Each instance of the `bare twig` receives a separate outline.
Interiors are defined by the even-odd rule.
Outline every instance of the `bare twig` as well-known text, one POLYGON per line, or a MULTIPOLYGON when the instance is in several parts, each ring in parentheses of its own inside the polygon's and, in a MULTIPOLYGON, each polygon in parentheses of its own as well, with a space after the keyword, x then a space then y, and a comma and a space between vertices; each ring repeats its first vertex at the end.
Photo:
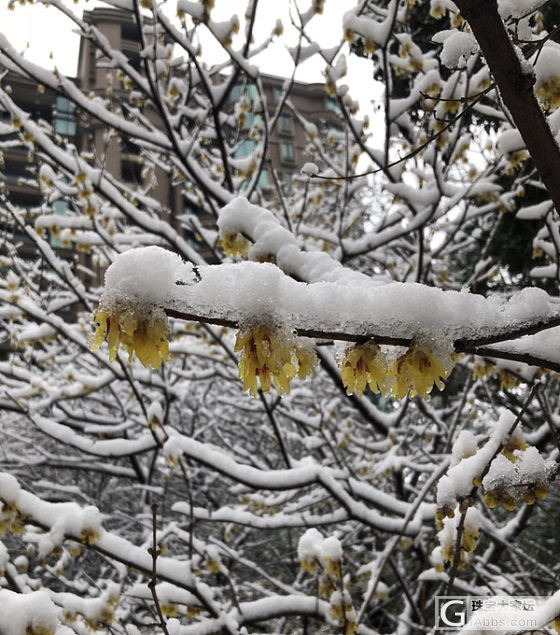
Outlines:
POLYGON ((154 503, 151 507, 152 513, 152 546, 148 551, 152 557, 152 569, 151 578, 148 586, 151 592, 154 603, 159 619, 160 626, 164 634, 165 635, 169 635, 166 622, 162 612, 156 589, 157 581, 157 559, 161 552, 157 543, 157 532, 156 528, 157 522, 157 504, 154 503))

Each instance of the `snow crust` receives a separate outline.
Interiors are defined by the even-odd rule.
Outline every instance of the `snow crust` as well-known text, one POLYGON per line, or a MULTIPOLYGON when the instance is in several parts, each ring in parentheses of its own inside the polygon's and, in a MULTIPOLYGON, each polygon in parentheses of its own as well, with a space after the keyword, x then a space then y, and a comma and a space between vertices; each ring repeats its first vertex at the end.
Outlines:
POLYGON ((469 32, 454 30, 445 30, 433 35, 434 41, 443 44, 442 50, 440 56, 442 64, 449 68, 464 68, 472 54, 478 50, 478 44, 474 36, 469 32))
POLYGON ((501 415, 485 445, 473 454, 476 442, 470 433, 460 434, 453 449, 453 457, 467 453, 467 457, 455 463, 439 481, 437 495, 437 505, 441 508, 447 507, 451 509, 455 508, 458 499, 467 497, 473 489, 473 479, 480 476, 495 454, 515 422, 515 414, 505 410, 501 415))
MULTIPOLYGON (((419 341, 447 341, 462 337, 473 338, 506 330, 557 315, 559 309, 543 290, 528 288, 506 300, 498 296, 484 297, 466 292, 448 291, 419 284, 394 282, 382 285, 363 275, 337 268, 320 253, 303 254, 294 244, 284 244, 285 233, 279 225, 262 223, 255 232, 260 254, 264 251, 275 253, 284 266, 298 277, 312 279, 311 284, 296 280, 271 263, 247 262, 199 267, 200 280, 196 282, 190 265, 185 265, 179 257, 158 247, 138 248, 121 254, 107 272, 103 304, 117 304, 123 301, 164 308, 212 319, 227 317, 241 325, 263 324, 302 329, 319 329, 326 332, 340 332, 352 334, 368 334, 396 338, 413 338, 419 341)), ((243 227, 236 224, 234 228, 242 231, 243 227)))
POLYGON ((554 461, 545 461, 536 447, 528 447, 525 451, 514 451, 516 459, 513 463, 504 456, 500 455, 493 461, 488 472, 483 481, 484 488, 489 490, 507 487, 531 485, 535 483, 547 483, 556 466, 554 461))
POLYGON ((560 46, 554 42, 547 42, 540 52, 534 67, 537 78, 537 86, 542 83, 560 76, 560 46))
POLYGON ((176 273, 183 263, 180 257, 172 252, 156 246, 150 246, 137 249, 132 249, 119 255, 108 269, 105 275, 105 286, 106 294, 115 299, 136 298, 144 298, 148 299, 156 295, 172 295, 175 287, 176 273))
POLYGON ((25 594, 13 592, 7 589, 0 589, 0 632, 4 635, 25 635, 29 632, 48 633, 62 635, 62 630, 57 630, 59 623, 57 615, 57 610, 46 591, 38 591, 25 594))
POLYGON ((343 554, 341 544, 337 537, 333 536, 325 538, 316 528, 309 528, 300 538, 298 544, 298 557, 301 562, 318 562, 322 561, 341 562, 343 554))
POLYGON ((314 163, 309 162, 304 164, 304 165, 301 169, 301 173, 308 176, 316 176, 319 172, 319 167, 314 163))
POLYGON ((532 13, 548 2, 548 0, 498 0, 498 10, 503 20, 518 19, 523 17, 532 13))

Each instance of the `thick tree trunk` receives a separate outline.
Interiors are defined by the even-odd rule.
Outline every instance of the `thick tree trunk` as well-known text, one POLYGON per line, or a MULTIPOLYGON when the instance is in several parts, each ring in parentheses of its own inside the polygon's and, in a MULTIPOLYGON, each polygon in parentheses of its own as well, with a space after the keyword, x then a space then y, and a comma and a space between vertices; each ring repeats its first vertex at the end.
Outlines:
POLYGON ((533 90, 535 77, 530 67, 524 65, 508 35, 497 8, 497 0, 454 0, 462 15, 468 22, 499 88, 502 98, 510 113, 520 133, 558 212, 560 213, 560 150, 533 90))

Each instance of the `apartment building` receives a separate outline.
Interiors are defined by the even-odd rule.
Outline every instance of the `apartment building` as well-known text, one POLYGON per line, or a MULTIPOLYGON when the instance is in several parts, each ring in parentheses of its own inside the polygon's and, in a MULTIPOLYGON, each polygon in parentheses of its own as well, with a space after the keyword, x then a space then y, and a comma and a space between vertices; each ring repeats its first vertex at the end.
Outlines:
MULTIPOLYGON (((65 141, 75 142, 77 133, 77 123, 75 109, 72 103, 67 99, 39 85, 34 81, 8 72, 2 81, 2 85, 10 94, 15 103, 29 114, 34 121, 42 121, 53 125, 55 132, 65 141)), ((29 169, 34 163, 34 157, 31 147, 27 148, 9 143, 10 138, 3 137, 8 143, 2 154, 1 178, 4 186, 9 190, 11 202, 19 207, 30 209, 40 204, 42 199, 38 190, 31 188, 26 181, 29 176, 29 169)), ((11 113, 0 106, 0 121, 9 123, 12 117, 11 113)), ((15 139, 16 133, 10 136, 15 139)))
MULTIPOLYGON (((63 143, 73 143, 78 150, 93 150, 94 156, 103 157, 103 167, 120 181, 141 186, 145 177, 142 172, 140 150, 131 139, 108 135, 104 124, 75 111, 73 104, 65 98, 39 86, 30 80, 9 73, 2 81, 3 86, 9 84, 13 100, 34 117, 53 124, 63 143)), ((293 187, 295 177, 310 158, 306 153, 308 136, 304 127, 314 126, 320 133, 340 129, 340 115, 335 101, 326 94, 323 83, 309 84, 295 82, 290 87, 288 97, 269 136, 264 166, 258 178, 264 196, 275 197, 278 185, 286 191, 293 187)), ((112 8, 95 8, 84 13, 85 21, 97 27, 113 48, 125 54, 135 69, 142 71, 140 34, 130 12, 112 8)), ((105 95, 108 89, 108 74, 113 75, 109 90, 120 91, 121 82, 116 71, 108 68, 98 50, 88 38, 82 38, 79 51, 76 84, 87 94, 105 95)), ((40 192, 25 180, 35 159, 22 149, 14 149, 6 152, 0 174, 14 204, 29 208, 41 205, 40 192)), ((187 209, 180 188, 174 185, 166 172, 158 168, 151 195, 175 218, 187 209)), ((271 76, 262 76, 262 83, 268 112, 271 117, 283 99, 285 79, 271 76)), ((237 146, 233 158, 241 158, 250 154, 258 142, 250 138, 249 131, 254 120, 263 115, 250 109, 243 127, 237 130, 237 146)), ((236 102, 245 97, 252 105, 257 95, 256 85, 241 75, 229 94, 226 108, 233 112, 236 102)), ((158 120, 156 113, 145 112, 146 116, 157 126, 158 120)), ((59 212, 63 213, 64 201, 58 201, 59 212)), ((8 113, 0 113, 0 119, 9 117, 8 113)))
MULTIPOLYGON (((323 83, 311 84, 295 82, 290 88, 289 97, 270 136, 266 157, 266 169, 261 172, 258 184, 263 188, 272 187, 272 169, 285 188, 291 188, 294 177, 310 159, 306 154, 307 135, 301 122, 294 114, 296 110, 301 117, 322 129, 340 129, 340 115, 336 101, 326 95, 323 83)), ((111 8, 96 8, 84 13, 84 20, 98 28, 107 39, 112 47, 123 52, 136 70, 142 69, 140 34, 129 12, 111 8)), ((107 69, 103 64, 103 60, 89 40, 83 39, 80 45, 77 79, 84 91, 102 94, 107 88, 107 69)), ((135 145, 125 143, 119 147, 103 148, 107 157, 107 167, 112 174, 119 175, 123 181, 140 179, 135 145)), ((274 112, 283 95, 284 78, 270 76, 262 76, 263 87, 269 114, 274 112)), ((244 96, 252 102, 257 96, 257 87, 242 75, 228 95, 228 102, 231 108, 244 96)), ((169 186, 166 176, 162 173, 157 175, 158 189, 151 193, 165 205, 173 209, 181 205, 181 201, 169 186)), ((234 158, 241 158, 253 152, 255 142, 248 138, 247 132, 258 113, 249 112, 245 124, 245 130, 240 132, 240 143, 234 158)), ((91 122, 96 148, 100 149, 104 143, 102 127, 91 122)), ((113 85, 118 83, 115 78, 113 85)))

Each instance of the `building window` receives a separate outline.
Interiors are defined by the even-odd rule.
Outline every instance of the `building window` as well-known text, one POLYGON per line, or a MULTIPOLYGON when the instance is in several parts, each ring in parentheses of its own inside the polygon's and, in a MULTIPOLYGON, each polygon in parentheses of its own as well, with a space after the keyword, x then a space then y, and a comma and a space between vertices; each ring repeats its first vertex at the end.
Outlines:
POLYGON ((293 162, 295 160, 295 156, 294 147, 292 143, 288 142, 282 142, 281 147, 281 152, 282 160, 289 161, 293 162))
POLYGON ((247 157, 252 154, 255 148, 255 142, 250 139, 246 139, 241 142, 237 148, 234 153, 234 158, 243 158, 247 157))
MULTIPOLYGON (((62 216, 66 216, 69 207, 68 200, 59 199, 59 200, 52 202, 52 208, 55 215, 62 216)), ((52 247, 62 247, 63 243, 59 235, 58 231, 50 231, 50 239, 49 241, 52 247)))
POLYGON ((133 51, 124 51, 124 52, 131 67, 135 69, 136 71, 141 72, 143 65, 143 58, 141 57, 139 52, 133 51))
POLYGON ((281 114, 279 117, 279 128, 281 133, 292 133, 292 120, 289 115, 281 114))
POLYGON ((241 98, 242 92, 242 85, 240 84, 235 84, 230 91, 228 96, 228 100, 231 102, 236 102, 241 98))
POLYGON ((120 139, 121 152, 126 155, 140 155, 141 153, 140 147, 128 136, 125 136, 120 139))
POLYGON ((30 192, 11 192, 10 197, 11 201, 15 206, 23 208, 29 211, 35 210, 40 208, 42 203, 42 197, 36 193, 30 192))
POLYGON ((284 91, 282 87, 275 86, 274 93, 275 100, 277 103, 280 102, 284 94, 284 91))
POLYGON ((76 118, 75 107, 73 103, 65 97, 57 96, 55 108, 55 133, 67 136, 74 136, 76 133, 76 118))
POLYGON ((260 173, 259 175, 258 184, 259 187, 264 188, 269 187, 269 180, 268 171, 264 168, 260 173))
POLYGON ((142 166, 137 161, 123 160, 121 162, 121 182, 126 183, 140 184, 142 181, 142 166))
POLYGON ((257 88, 255 84, 235 84, 231 90, 228 96, 228 101, 233 102, 239 101, 240 98, 244 95, 250 99, 254 99, 258 96, 258 92, 257 88))
POLYGON ((256 114, 252 112, 245 112, 241 118, 241 129, 246 130, 253 128, 261 130, 263 129, 262 115, 256 114))
POLYGON ((333 98, 328 96, 326 104, 327 110, 329 110, 338 113, 340 112, 340 108, 337 101, 333 98))
POLYGON ((17 183, 19 180, 28 176, 28 170, 29 164, 24 161, 26 156, 22 156, 19 152, 15 155, 10 154, 6 159, 3 168, 3 175, 8 183, 17 183))
POLYGON ((293 185, 293 173, 291 172, 285 172, 283 176, 284 176, 284 183, 287 189, 292 189, 293 185))
POLYGON ((246 96, 250 99, 254 99, 258 97, 258 92, 257 88, 255 84, 247 84, 245 88, 245 92, 246 96))
POLYGON ((140 44, 141 40, 139 30, 135 22, 128 22, 121 24, 121 40, 128 40, 140 44))

